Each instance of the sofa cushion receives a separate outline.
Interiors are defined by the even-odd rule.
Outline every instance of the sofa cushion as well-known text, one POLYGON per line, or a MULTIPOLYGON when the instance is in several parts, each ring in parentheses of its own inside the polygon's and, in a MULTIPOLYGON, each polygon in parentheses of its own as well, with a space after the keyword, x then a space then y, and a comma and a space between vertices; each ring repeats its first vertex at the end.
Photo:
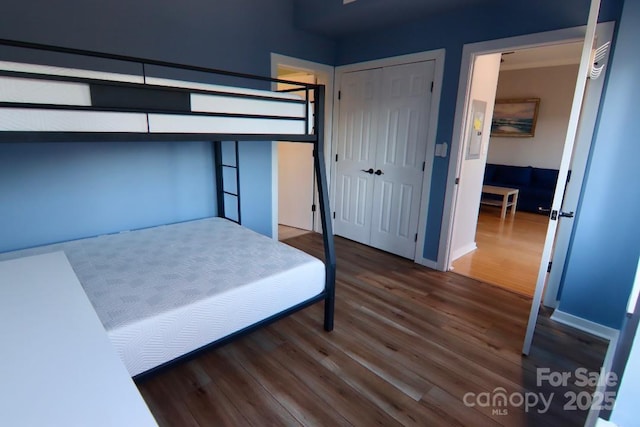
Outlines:
POLYGON ((554 190, 557 182, 559 170, 535 168, 534 167, 532 175, 532 184, 537 188, 541 188, 550 190, 554 190))
POLYGON ((532 175, 532 167, 524 167, 500 165, 495 172, 493 179, 493 181, 501 182, 507 185, 522 186, 526 186, 531 183, 532 175))
POLYGON ((498 166, 494 164, 486 164, 485 168, 484 179, 484 183, 489 185, 491 185, 487 183, 493 182, 495 181, 494 177, 498 166))
POLYGON ((520 189, 517 209, 532 212, 540 212, 539 208, 546 209, 550 209, 552 203, 554 192, 553 190, 541 189, 539 188, 525 187, 520 189))

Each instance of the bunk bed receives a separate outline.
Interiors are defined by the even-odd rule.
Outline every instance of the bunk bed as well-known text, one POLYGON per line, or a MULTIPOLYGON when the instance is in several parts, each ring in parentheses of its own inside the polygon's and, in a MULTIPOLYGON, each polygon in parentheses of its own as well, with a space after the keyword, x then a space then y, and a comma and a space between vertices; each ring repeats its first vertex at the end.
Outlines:
POLYGON ((333 330, 335 290, 335 259, 324 157, 324 87, 180 64, 0 39, 0 55, 11 53, 0 60, 0 143, 136 141, 211 141, 213 146, 218 217, 202 219, 48 245, 0 254, 0 260, 63 251, 68 259, 121 359, 133 378, 148 373, 207 348, 221 344, 317 302, 324 301, 324 330, 333 330), (312 143, 324 247, 324 263, 298 250, 242 227, 238 144, 245 140, 312 143), (277 92, 266 90, 274 81, 293 85, 293 89, 277 92))

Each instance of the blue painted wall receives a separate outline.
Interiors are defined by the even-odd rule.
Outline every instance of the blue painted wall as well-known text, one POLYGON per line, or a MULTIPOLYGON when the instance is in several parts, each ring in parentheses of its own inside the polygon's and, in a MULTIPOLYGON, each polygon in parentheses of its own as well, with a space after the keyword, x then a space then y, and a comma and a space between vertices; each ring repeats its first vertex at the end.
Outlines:
MULTIPOLYGON (((398 26, 381 31, 368 32, 343 38, 338 44, 337 65, 341 65, 399 55, 442 48, 446 49, 445 67, 437 133, 437 142, 451 142, 462 50, 464 44, 570 27, 587 24, 589 0, 569 0, 560 2, 553 0, 544 0, 532 2, 499 1, 487 6, 472 7, 453 13, 444 13, 426 20, 398 26)), ((437 157, 434 162, 429 203, 425 244, 423 253, 424 257, 435 261, 437 257, 444 205, 449 159, 437 157)), ((604 0, 601 10, 600 21, 616 20, 620 13, 622 1, 617 0, 604 0)))
POLYGON ((293 5, 291 0, 256 1, 252 0, 183 0, 178 3, 172 0, 102 1, 62 0, 55 2, 44 0, 25 0, 17 2, 4 2, 0 16, 0 37, 165 60, 264 75, 270 75, 270 51, 324 63, 333 63, 336 45, 333 41, 293 28, 293 5))
MULTIPOLYGON (((206 143, 145 144, 107 144, 103 145, 75 143, 44 146, 29 145, 0 145, 0 251, 86 236, 215 215, 212 158, 206 143)), ((293 4, 291 0, 272 0, 268 2, 248 0, 142 0, 136 1, 26 0, 3 4, 0 20, 0 38, 12 39, 156 59, 270 76, 270 53, 274 52, 323 63, 334 63, 335 42, 297 29, 293 25, 293 4)), ((248 226, 267 235, 271 235, 271 144, 243 143, 241 152, 243 196, 243 219, 248 226)))
POLYGON ((637 51, 640 38, 640 1, 626 0, 609 71, 608 80, 588 166, 565 272, 559 310, 617 329, 620 328, 634 279, 640 251, 640 228, 638 218, 640 210, 640 173, 638 167, 640 156, 640 141, 637 130, 638 116, 637 111, 640 98, 640 56, 637 51))
POLYGON ((0 252, 78 238, 210 216, 215 213, 215 197, 210 197, 215 191, 211 144, 197 142, 179 143, 163 142, 158 143, 60 143, 0 144, 0 252))

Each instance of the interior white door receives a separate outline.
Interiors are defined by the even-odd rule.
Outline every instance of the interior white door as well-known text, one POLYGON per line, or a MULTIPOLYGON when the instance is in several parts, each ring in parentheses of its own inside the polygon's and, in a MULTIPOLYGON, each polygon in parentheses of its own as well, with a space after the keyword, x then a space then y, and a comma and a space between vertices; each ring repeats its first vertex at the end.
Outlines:
MULTIPOLYGON (((575 212, 577 208, 589 154, 602 93, 604 86, 605 74, 596 79, 590 79, 587 83, 578 130, 570 167, 571 175, 566 187, 564 198, 561 209, 565 212, 575 212)), ((546 282, 543 299, 543 305, 554 308, 557 306, 557 299, 574 223, 572 217, 562 217, 559 222, 552 257, 552 267, 546 282)), ((596 31, 597 47, 613 40, 614 22, 598 23, 596 31)), ((599 61, 600 65, 608 63, 608 51, 604 58, 599 61)))
POLYGON ((416 245, 420 199, 421 195, 431 99, 431 85, 434 75, 434 61, 428 61, 383 68, 380 106, 378 116, 378 138, 376 154, 371 235, 370 245, 401 256, 414 259, 416 245))
MULTIPOLYGON (((306 230, 313 230, 313 217, 312 206, 314 202, 314 183, 313 148, 311 144, 301 144, 285 142, 278 142, 278 223, 284 225, 306 230)), ((315 75, 305 72, 283 75, 283 79, 297 82, 313 84, 316 80, 315 75)), ((278 90, 292 89, 292 85, 278 83, 278 90)))
POLYGON ((371 214, 373 203, 373 193, 374 171, 376 155, 378 104, 379 100, 382 68, 348 73, 343 76, 341 88, 337 149, 335 214, 334 227, 335 234, 366 244, 370 244, 371 214))
POLYGON ((547 268, 555 241, 558 219, 562 212, 561 207, 570 163, 574 145, 584 97, 586 83, 591 61, 591 53, 594 41, 597 21, 600 4, 600 0, 591 0, 591 5, 582 53, 571 112, 559 171, 559 175, 551 208, 552 212, 548 227, 535 289, 522 352, 525 355, 529 354, 532 342, 547 274, 547 268))

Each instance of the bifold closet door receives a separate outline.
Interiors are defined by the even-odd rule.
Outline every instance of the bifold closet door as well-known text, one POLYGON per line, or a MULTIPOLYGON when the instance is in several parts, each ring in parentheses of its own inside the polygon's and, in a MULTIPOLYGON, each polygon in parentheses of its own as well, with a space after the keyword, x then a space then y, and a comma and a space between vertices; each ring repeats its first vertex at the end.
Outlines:
POLYGON ((365 244, 370 244, 371 218, 371 211, 373 207, 373 190, 378 124, 377 126, 378 109, 382 69, 374 69, 344 74, 341 86, 341 92, 337 150, 335 215, 334 228, 336 234, 365 244))
POLYGON ((380 176, 375 174, 370 244, 375 247, 413 260, 415 253, 423 178, 423 164, 426 154, 427 135, 431 100, 431 85, 434 75, 434 61, 428 61, 384 68, 382 79, 382 91, 378 117, 378 139, 376 151, 376 171, 380 171, 380 176))
POLYGON ((375 69, 345 73, 342 79, 338 131, 336 175, 336 205, 335 234, 409 258, 414 257, 423 175, 423 163, 425 159, 431 96, 431 85, 434 75, 434 60, 375 69))

